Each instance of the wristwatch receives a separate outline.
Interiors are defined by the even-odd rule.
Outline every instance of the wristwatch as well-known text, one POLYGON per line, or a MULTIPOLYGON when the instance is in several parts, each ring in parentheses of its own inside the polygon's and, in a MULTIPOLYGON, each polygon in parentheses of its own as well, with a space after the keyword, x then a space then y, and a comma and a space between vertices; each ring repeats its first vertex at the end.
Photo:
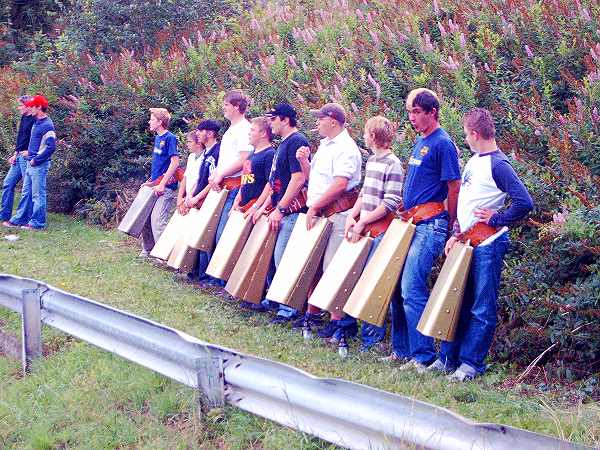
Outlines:
POLYGON ((282 207, 279 205, 276 206, 276 207, 279 212, 284 216, 288 214, 290 209, 282 207))

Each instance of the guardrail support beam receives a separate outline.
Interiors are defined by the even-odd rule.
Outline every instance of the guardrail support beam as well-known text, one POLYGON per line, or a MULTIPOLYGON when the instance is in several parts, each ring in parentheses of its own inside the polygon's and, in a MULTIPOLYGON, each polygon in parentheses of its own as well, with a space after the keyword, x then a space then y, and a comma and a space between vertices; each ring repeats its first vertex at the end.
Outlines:
POLYGON ((42 356, 41 323, 41 302, 39 289, 24 289, 22 292, 22 361, 24 374, 29 372, 32 360, 42 356))
POLYGON ((223 407, 225 403, 224 396, 224 384, 223 361, 221 357, 205 356, 207 357, 198 358, 196 362, 197 371, 198 399, 201 413, 205 413, 212 409, 223 407))

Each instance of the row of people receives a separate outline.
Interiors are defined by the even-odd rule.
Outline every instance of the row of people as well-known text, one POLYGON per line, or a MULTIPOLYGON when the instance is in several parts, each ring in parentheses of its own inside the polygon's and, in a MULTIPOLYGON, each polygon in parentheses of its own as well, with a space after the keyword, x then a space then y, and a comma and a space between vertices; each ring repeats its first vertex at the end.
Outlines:
MULTIPOLYGON (((360 189, 362 162, 360 150, 346 129, 346 115, 342 105, 330 103, 315 111, 317 129, 322 138, 314 155, 310 150, 308 140, 298 128, 296 109, 290 104, 279 104, 251 122, 244 118, 249 99, 240 91, 230 91, 225 97, 222 111, 231 124, 218 143, 218 123, 206 119, 188 137, 188 145, 192 153, 177 198, 177 207, 182 214, 199 203, 210 190, 228 189, 228 195, 218 224, 216 243, 220 240, 231 209, 240 209, 253 222, 267 213, 270 230, 277 234, 269 283, 279 266, 300 212, 306 213, 308 229, 316 216, 327 216, 333 225, 322 262, 322 271, 326 270, 343 239, 356 240, 372 226, 400 209, 404 220, 413 219, 416 228, 390 308, 392 350, 387 360, 403 362, 403 368, 447 373, 454 381, 470 379, 485 372, 485 358, 490 348, 496 324, 496 308, 503 257, 508 249, 508 226, 523 218, 534 207, 531 197, 496 144, 494 121, 488 111, 478 108, 467 113, 463 120, 466 142, 474 153, 461 175, 458 148, 439 122, 440 99, 428 89, 416 89, 407 96, 406 107, 411 125, 419 135, 404 173, 402 165, 391 149, 396 129, 387 118, 377 116, 367 121, 364 132, 365 143, 373 153, 367 162, 364 180, 360 189), (456 243, 467 239, 476 242, 456 339, 442 345, 438 355, 433 339, 420 333, 417 326, 429 297, 428 278, 438 257, 456 243), (277 150, 272 147, 273 134, 281 138, 277 150), (507 193, 512 200, 509 208, 503 209, 507 193)), ((151 110, 150 128, 157 132, 150 183, 162 199, 146 225, 153 233, 144 234, 144 251, 148 252, 168 219, 166 202, 175 201, 175 185, 167 182, 177 168, 178 158, 174 136, 167 131, 169 113, 165 110, 151 110)), ((326 325, 324 312, 309 304, 305 312, 266 300, 254 309, 261 310, 276 307, 272 324, 292 323, 292 327, 321 326, 317 334, 334 342, 358 332, 356 318, 333 314, 326 325)), ((383 341, 387 328, 363 323, 361 334, 362 347, 366 351, 383 341)), ((205 271, 211 255, 201 252, 193 276, 206 281, 205 271)), ((374 239, 369 259, 384 236, 382 232, 374 239)))
POLYGON ((0 215, 0 220, 5 227, 39 230, 46 227, 46 180, 52 156, 56 148, 56 136, 52 120, 47 116, 48 106, 48 100, 41 95, 19 97, 17 101, 18 109, 21 115, 17 134, 15 152, 8 158, 9 170, 3 180, 0 215), (13 216, 14 194, 17 185, 22 179, 22 186, 21 197, 16 211, 13 216))

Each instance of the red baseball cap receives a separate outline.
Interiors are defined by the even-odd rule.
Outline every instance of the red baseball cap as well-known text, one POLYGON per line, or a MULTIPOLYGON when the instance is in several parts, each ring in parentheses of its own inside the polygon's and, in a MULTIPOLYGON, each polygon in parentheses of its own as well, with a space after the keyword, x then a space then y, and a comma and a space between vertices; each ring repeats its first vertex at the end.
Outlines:
POLYGON ((47 108, 48 106, 48 101, 44 96, 40 95, 36 95, 32 97, 32 99, 24 104, 27 107, 43 107, 47 108))

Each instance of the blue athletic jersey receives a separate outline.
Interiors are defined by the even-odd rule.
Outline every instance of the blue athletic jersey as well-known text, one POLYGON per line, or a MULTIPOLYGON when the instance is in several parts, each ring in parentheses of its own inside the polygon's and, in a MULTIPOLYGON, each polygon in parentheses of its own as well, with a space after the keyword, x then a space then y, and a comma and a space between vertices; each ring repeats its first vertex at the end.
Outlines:
POLYGON ((457 148, 446 131, 439 127, 427 137, 418 139, 414 146, 408 165, 408 169, 405 181, 403 195, 403 207, 407 210, 417 205, 429 202, 443 202, 447 197, 448 191, 447 182, 461 179, 457 148))
MULTIPOLYGON (((170 162, 172 156, 178 156, 177 143, 177 137, 169 131, 168 131, 161 136, 157 135, 154 142, 153 154, 151 170, 151 180, 154 181, 167 172, 170 162)), ((177 189, 177 182, 166 186, 168 188, 173 189, 177 189)))

